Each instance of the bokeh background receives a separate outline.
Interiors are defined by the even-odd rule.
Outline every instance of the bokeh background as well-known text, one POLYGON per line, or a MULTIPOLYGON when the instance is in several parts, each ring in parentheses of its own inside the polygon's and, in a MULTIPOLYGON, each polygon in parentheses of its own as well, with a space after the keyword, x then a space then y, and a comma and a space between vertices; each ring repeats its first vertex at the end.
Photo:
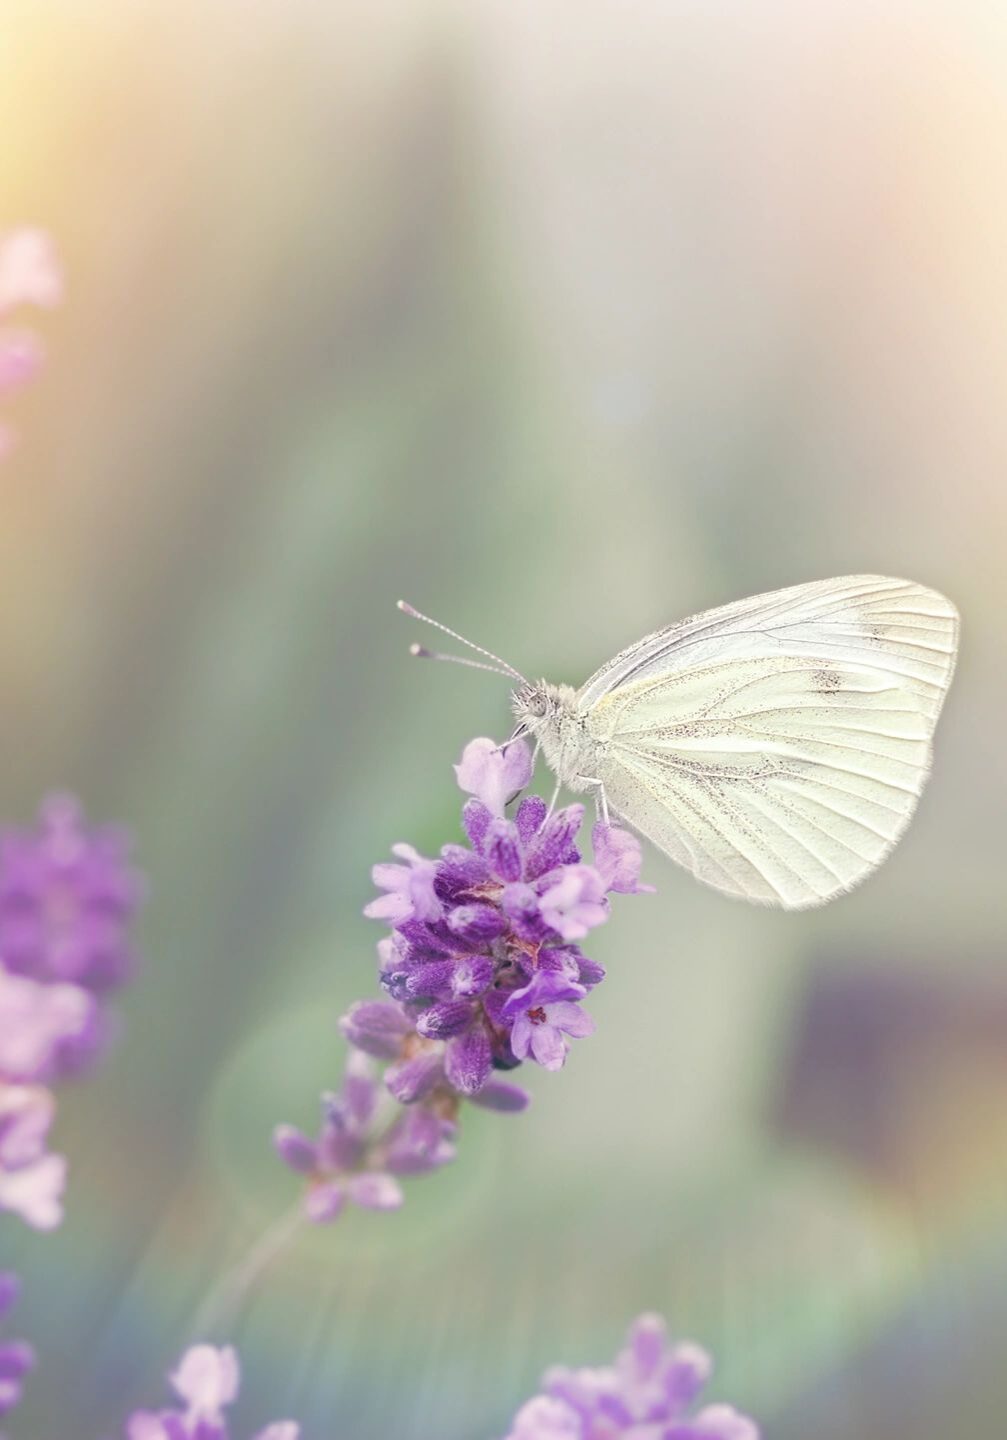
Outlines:
POLYGON ((123 1039, 96 1080, 64 1093, 57 1141, 72 1157, 69 1219, 49 1238, 5 1226, 3 1248, 27 1281, 20 1322, 44 1352, 16 1436, 111 1436, 132 1404, 154 1403, 207 1293, 294 1198, 268 1146, 277 1119, 306 1123, 342 1068, 336 1016, 375 984, 368 866, 404 837, 428 851, 458 833, 451 763, 469 736, 508 729, 502 681, 406 660, 415 631, 392 607, 402 593, 530 671, 577 683, 627 641, 693 610, 766 588, 861 569, 908 575, 946 590, 964 612, 964 656, 940 727, 936 770, 911 831, 879 875, 834 906, 795 917, 745 909, 649 855, 655 897, 625 902, 591 944, 610 976, 591 1004, 600 1026, 558 1077, 536 1072, 527 1116, 469 1115, 457 1164, 415 1184, 399 1217, 354 1215, 286 1251, 230 1331, 246 1362, 246 1423, 294 1413, 309 1440, 486 1440, 499 1435, 547 1362, 604 1360, 636 1311, 655 1307, 718 1355, 717 1393, 758 1415, 773 1440, 928 1440, 997 1431, 1007 1401, 1007 1019, 1003 632, 1007 584, 1007 11, 997 2, 558 0, 146 0, 4 0, 0 7, 0 221, 50 227, 68 270, 67 303, 44 320, 50 367, 12 409, 21 443, 0 472, 0 727, 3 819, 24 822, 53 785, 76 788, 93 818, 128 821, 150 882, 143 975, 124 998, 123 1039))

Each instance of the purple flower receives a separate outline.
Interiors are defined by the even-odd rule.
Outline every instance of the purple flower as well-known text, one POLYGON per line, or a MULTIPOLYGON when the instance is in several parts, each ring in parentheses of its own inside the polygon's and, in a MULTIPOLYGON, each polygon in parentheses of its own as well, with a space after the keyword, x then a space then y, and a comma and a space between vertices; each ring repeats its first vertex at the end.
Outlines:
MULTIPOLYGON (((128 861, 126 838, 117 828, 88 828, 77 800, 65 795, 50 797, 42 806, 36 826, 26 830, 8 829, 0 835, 0 969, 47 986, 76 986, 100 1000, 129 977, 136 963, 127 932, 142 896, 142 883, 128 861)), ((51 1071, 59 1077, 78 1073, 96 1058, 110 1030, 107 1013, 93 1005, 85 1023, 64 1038, 51 1059, 51 1071)))
POLYGON ((0 1084, 0 1209, 17 1214, 35 1229, 44 1230, 55 1228, 62 1220, 62 1198, 66 1177, 66 1163, 63 1157, 47 1152, 47 1138, 55 1110, 55 1103, 50 1092, 42 1087, 0 1084))
MULTIPOLYGON (((5 322, 9 313, 25 304, 48 308, 58 303, 62 297, 62 277, 50 237, 43 231, 28 227, 23 227, 0 235, 0 322, 5 322)), ((4 323, 0 331, 0 395, 32 380, 42 366, 43 352, 41 343, 32 332, 10 327, 4 323)), ((13 432, 6 425, 0 424, 0 459, 8 453, 14 442, 13 432)))
POLYGON ((48 984, 9 973, 0 966, 0 1078, 9 1082, 28 1082, 49 1078, 57 1068, 62 1045, 83 1038, 94 1023, 96 1006, 92 996, 79 985, 64 983, 48 984))
POLYGON ((463 1099, 502 1113, 518 1113, 530 1103, 526 1091, 496 1077, 530 1059, 551 1071, 563 1067, 571 1039, 592 1034, 595 1024, 579 1003, 605 976, 604 968, 581 953, 576 943, 609 917, 608 890, 638 891, 640 848, 633 836, 601 824, 594 829, 595 865, 584 862, 576 843, 585 811, 576 803, 552 815, 541 796, 526 796, 508 819, 507 808, 532 777, 532 755, 523 740, 499 746, 487 738, 468 744, 455 770, 459 785, 468 795, 461 818, 469 844, 445 843, 437 859, 427 859, 407 844, 393 846, 395 861, 374 866, 373 878, 381 893, 363 912, 391 927, 378 944, 379 980, 387 999, 356 1002, 340 1020, 340 1030, 358 1053, 351 1061, 340 1097, 323 1097, 323 1124, 317 1139, 285 1124, 274 1131, 274 1145, 285 1165, 306 1179, 304 1214, 317 1224, 333 1220, 351 1202, 373 1209, 397 1209, 404 1197, 397 1177, 428 1173, 455 1158, 457 1121, 463 1099), (347 1100, 351 1078, 364 1098, 356 1109, 347 1100), (382 1108, 373 1060, 384 1063, 382 1108))
POLYGON ((526 986, 512 994, 503 1008, 503 1014, 513 1018, 511 1044, 514 1054, 520 1059, 531 1057, 546 1069, 557 1070, 565 1063, 569 1043, 566 1037, 581 1038, 594 1033, 594 1022, 577 1002, 586 992, 583 986, 570 982, 562 973, 538 971, 526 986))
MULTIPOLYGON (((0 1340, 0 1418, 9 1413, 20 1401, 24 1380, 35 1364, 34 1350, 26 1342, 17 1340, 0 1340)), ((16 1303, 20 1293, 20 1283, 12 1272, 0 1272, 0 1320, 4 1319, 16 1303)))
POLYGON ((399 1209, 404 1197, 396 1175, 426 1173, 454 1159, 454 1123, 431 1109, 416 1106, 383 1123, 381 1114, 382 1090, 377 1081, 375 1063, 363 1052, 350 1050, 342 1091, 323 1097, 323 1120, 317 1140, 286 1124, 274 1130, 274 1146, 286 1166, 307 1178, 303 1212, 312 1223, 327 1223, 335 1219, 349 1202, 374 1211, 399 1209))
POLYGON ((434 891, 435 863, 422 857, 412 846, 402 843, 392 847, 393 853, 407 862, 403 864, 379 863, 372 868, 373 883, 387 893, 366 906, 364 912, 369 918, 384 919, 395 925, 414 916, 421 920, 436 920, 441 908, 434 891))
MULTIPOLYGON (((219 1347, 199 1343, 184 1353, 169 1380, 181 1404, 159 1412, 137 1411, 129 1417, 126 1429, 127 1440, 228 1440, 229 1432, 224 1411, 239 1396, 240 1372, 237 1354, 231 1346, 219 1347)), ((300 1430, 296 1422, 275 1422, 257 1433, 255 1440, 298 1440, 300 1430)))
POLYGON ((543 1378, 543 1392, 525 1404, 516 1416, 506 1440, 615 1440, 619 1435, 641 1440, 759 1440, 759 1431, 754 1422, 727 1405, 714 1405, 695 1412, 694 1405, 712 1373, 710 1357, 695 1344, 669 1344, 664 1321, 656 1315, 642 1315, 630 1329, 627 1344, 612 1366, 593 1369, 552 1368, 543 1378))
POLYGON ((576 845, 584 808, 576 803, 552 815, 538 796, 525 797, 510 820, 506 807, 531 776, 532 756, 523 740, 501 747, 486 738, 471 741, 455 769, 460 787, 470 795, 462 814, 469 845, 445 844, 437 861, 425 860, 409 847, 394 847, 407 864, 377 866, 374 877, 385 893, 365 908, 366 915, 388 921, 393 933, 379 945, 381 982, 396 1006, 384 1018, 356 1006, 342 1024, 350 1041, 394 1063, 387 1082, 402 1104, 423 1096, 434 1082, 434 1060, 428 1055, 403 1063, 414 1036, 443 1044, 441 1082, 461 1097, 478 1096, 495 1069, 508 1069, 529 1058, 551 1070, 563 1065, 570 1037, 590 1034, 594 1026, 577 1004, 605 973, 576 949, 576 943, 609 917, 608 890, 639 891, 640 844, 626 832, 601 824, 594 828, 595 865, 584 862, 576 845), (551 992, 525 1004, 511 999, 531 991, 545 973, 559 970, 578 988, 562 995, 551 980, 551 992))

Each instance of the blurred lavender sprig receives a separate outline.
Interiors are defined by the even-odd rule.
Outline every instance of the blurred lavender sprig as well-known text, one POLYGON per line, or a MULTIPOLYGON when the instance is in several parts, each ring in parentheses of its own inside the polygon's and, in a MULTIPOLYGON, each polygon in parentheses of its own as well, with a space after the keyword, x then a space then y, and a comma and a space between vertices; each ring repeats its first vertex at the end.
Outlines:
POLYGON ((634 836, 614 826, 596 824, 592 833, 593 863, 585 862, 576 844, 585 812, 579 803, 551 814, 541 796, 526 796, 509 819, 507 807, 532 778, 532 755, 523 740, 501 747, 486 738, 469 743, 455 772, 460 787, 468 796, 461 819, 469 845, 446 844, 437 859, 426 858, 405 843, 393 847, 396 862, 376 865, 372 875, 382 894, 365 908, 365 915, 389 924, 391 933, 378 942, 379 979, 388 999, 357 1001, 339 1024, 352 1048, 341 1092, 322 1098, 322 1125, 316 1139, 286 1124, 276 1128, 273 1141, 283 1162, 307 1179, 303 1212, 316 1224, 333 1220, 349 1201, 373 1209, 395 1209, 404 1200, 399 1177, 430 1172, 453 1159, 461 1101, 515 1113, 530 1103, 525 1090, 498 1077, 529 1059, 554 1072, 565 1064, 571 1040, 590 1035, 595 1025, 582 1003, 605 976, 604 968, 581 952, 578 942, 609 917, 609 893, 640 893, 640 845, 634 836))
POLYGON ((753 1421, 728 1405, 712 1405, 695 1412, 695 1406, 713 1371, 710 1355, 692 1343, 669 1343, 665 1322, 657 1315, 642 1315, 631 1325, 626 1345, 611 1366, 593 1368, 552 1367, 543 1377, 541 1393, 526 1403, 515 1417, 506 1440, 616 1440, 620 1435, 640 1440, 759 1440, 759 1430, 753 1421))
MULTIPOLYGON (((184 1353, 169 1380, 179 1402, 170 1408, 157 1411, 136 1411, 127 1419, 126 1440, 229 1440, 230 1433, 224 1412, 237 1398, 240 1386, 240 1368, 237 1354, 233 1348, 200 1344, 190 1348, 184 1353)), ((296 1422, 284 1421, 270 1424, 256 1434, 253 1440, 298 1440, 300 1430, 296 1422)))
POLYGON ((79 1074, 99 1058, 114 1029, 107 996, 127 979, 135 963, 127 931, 142 896, 141 882, 128 861, 126 838, 118 830, 88 827, 76 800, 57 795, 44 802, 35 827, 0 832, 0 1209, 12 1210, 37 1229, 53 1228, 62 1219, 61 1200, 66 1174, 65 1160, 48 1152, 47 1139, 56 1106, 51 1087, 79 1074))
MULTIPOLYGON (((34 331, 11 325, 9 318, 14 311, 24 306, 50 308, 62 300, 63 278, 51 238, 45 231, 30 227, 20 227, 0 234, 0 397, 32 381, 40 370, 44 360, 42 343, 34 331)), ((14 432, 0 421, 0 460, 10 451, 14 442, 14 432)))

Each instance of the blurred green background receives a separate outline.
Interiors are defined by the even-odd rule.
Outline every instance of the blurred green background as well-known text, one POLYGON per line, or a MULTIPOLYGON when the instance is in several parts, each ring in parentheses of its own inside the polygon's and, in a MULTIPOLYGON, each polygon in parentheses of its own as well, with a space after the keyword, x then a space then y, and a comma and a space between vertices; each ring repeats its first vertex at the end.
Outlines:
POLYGON ((392 608, 402 594, 533 673, 577 683, 625 642, 697 609, 771 587, 863 569, 908 576, 946 590, 964 613, 963 659, 939 730, 936 769, 910 834, 870 883, 826 909, 792 917, 735 905, 650 853, 656 897, 623 902, 590 947, 610 973, 591 1005, 600 1026, 559 1075, 531 1074, 536 1103, 524 1118, 467 1115, 458 1163, 414 1185, 399 1217, 356 1214, 292 1247, 231 1332, 246 1364, 242 1419, 298 1415, 308 1440, 486 1440, 499 1435, 547 1362, 604 1360, 636 1311, 655 1307, 718 1355, 716 1393, 755 1413, 775 1440, 928 1440, 996 1431, 1007 1404, 1007 1024, 1003 615, 1007 437, 1007 11, 998 3, 612 0, 201 0, 4 1, 0 7, 2 221, 51 227, 68 270, 68 303, 45 320, 51 366, 12 409, 21 444, 0 473, 0 665, 4 819, 24 822, 50 787, 78 789, 93 818, 127 820, 151 883, 142 977, 125 996, 123 1040, 95 1081, 65 1092, 56 1140, 73 1160, 68 1220, 55 1236, 3 1235, 27 1283, 19 1327, 44 1353, 15 1435, 110 1436, 131 1404, 155 1402, 206 1293, 294 1197, 268 1146, 277 1119, 309 1123, 343 1061, 335 1017, 376 983, 368 867, 400 838, 429 851, 458 834, 452 764, 468 737, 508 730, 506 687, 494 678, 408 663, 415 628, 392 608))

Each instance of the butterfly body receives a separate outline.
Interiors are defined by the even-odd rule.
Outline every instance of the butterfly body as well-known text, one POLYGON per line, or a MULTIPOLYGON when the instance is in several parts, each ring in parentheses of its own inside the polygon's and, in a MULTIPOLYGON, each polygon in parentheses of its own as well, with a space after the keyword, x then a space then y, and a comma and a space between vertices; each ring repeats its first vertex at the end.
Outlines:
POLYGON ((691 617, 629 646, 577 690, 544 682, 519 687, 511 698, 519 732, 532 735, 560 785, 577 793, 595 789, 602 804, 702 880, 732 895, 793 909, 820 904, 856 884, 881 863, 909 821, 930 768, 932 732, 955 665, 958 616, 946 598, 910 581, 855 575, 772 592, 691 617))

